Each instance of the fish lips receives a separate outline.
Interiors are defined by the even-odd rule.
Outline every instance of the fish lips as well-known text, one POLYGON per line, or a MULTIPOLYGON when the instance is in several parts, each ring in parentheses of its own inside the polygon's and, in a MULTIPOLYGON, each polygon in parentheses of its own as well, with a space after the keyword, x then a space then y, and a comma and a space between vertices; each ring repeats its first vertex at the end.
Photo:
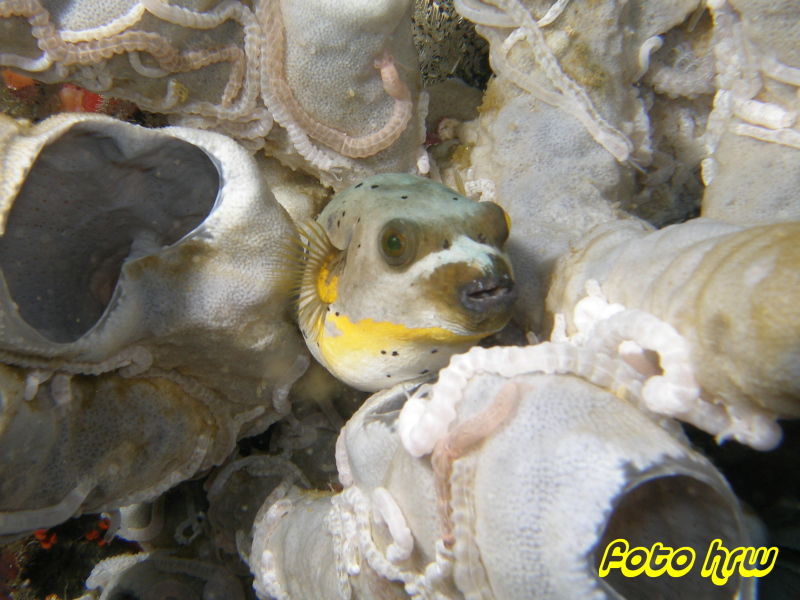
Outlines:
POLYGON ((504 256, 487 252, 488 258, 481 266, 468 262, 454 262, 439 266, 425 279, 420 293, 429 300, 441 319, 463 335, 489 335, 501 329, 508 323, 517 294, 517 287, 514 281, 511 268, 504 256))
POLYGON ((510 312, 511 308, 517 297, 517 288, 509 273, 491 274, 479 279, 474 279, 459 289, 459 303, 463 308, 476 313, 501 312, 510 312))

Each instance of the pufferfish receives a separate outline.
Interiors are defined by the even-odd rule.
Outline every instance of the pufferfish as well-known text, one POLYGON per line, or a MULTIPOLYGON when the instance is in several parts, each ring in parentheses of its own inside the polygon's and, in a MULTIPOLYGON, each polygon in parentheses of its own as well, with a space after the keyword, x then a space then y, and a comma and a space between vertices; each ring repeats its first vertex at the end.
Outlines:
POLYGON ((476 202, 440 184, 418 177, 401 174, 375 175, 338 193, 316 219, 299 228, 303 239, 297 241, 293 262, 298 321, 307 345, 314 357, 340 380, 360 390, 375 391, 443 369, 453 354, 464 352, 485 337, 503 328, 508 323, 516 293, 510 261, 502 249, 509 235, 510 220, 502 208, 491 202, 476 202))

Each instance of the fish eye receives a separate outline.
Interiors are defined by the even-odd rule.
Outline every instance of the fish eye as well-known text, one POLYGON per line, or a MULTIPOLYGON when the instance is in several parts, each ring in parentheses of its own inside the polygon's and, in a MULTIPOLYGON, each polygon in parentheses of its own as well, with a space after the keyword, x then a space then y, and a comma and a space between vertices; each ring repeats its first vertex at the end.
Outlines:
POLYGON ((416 253, 417 239, 416 232, 411 224, 401 219, 395 219, 388 222, 381 231, 379 241, 380 249, 384 259, 390 266, 400 266, 412 260, 416 253))
POLYGON ((389 230, 385 239, 385 250, 386 254, 392 257, 401 256, 405 249, 405 237, 402 233, 389 230))

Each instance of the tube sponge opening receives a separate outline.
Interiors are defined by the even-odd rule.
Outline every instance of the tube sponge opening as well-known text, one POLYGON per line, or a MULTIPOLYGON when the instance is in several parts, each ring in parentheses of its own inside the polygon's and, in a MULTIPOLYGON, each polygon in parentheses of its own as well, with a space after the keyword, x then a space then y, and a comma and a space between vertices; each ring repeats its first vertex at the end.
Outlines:
POLYGON ((738 519, 730 500, 709 484, 688 475, 671 475, 648 479, 634 487, 621 496, 609 519, 605 530, 594 552, 595 570, 599 569, 606 547, 615 540, 625 539, 631 548, 644 547, 650 550, 656 542, 673 549, 690 546, 695 552, 694 564, 687 574, 681 577, 663 576, 651 577, 644 573, 636 577, 626 577, 620 569, 612 569, 607 576, 599 580, 611 597, 634 598, 706 598, 710 600, 737 597, 737 591, 744 583, 736 571, 723 586, 715 585, 710 577, 701 577, 703 563, 713 540, 720 539, 723 546, 729 550, 743 545, 738 519))
POLYGON ((40 152, 11 208, 5 233, 0 240, 0 263, 8 290, 23 319, 53 342, 68 343, 76 341, 95 325, 111 302, 123 262, 129 258, 150 254, 176 242, 203 222, 213 208, 219 187, 219 173, 210 158, 200 149, 178 139, 153 139, 148 143, 129 143, 93 129, 91 125, 78 124, 40 152))

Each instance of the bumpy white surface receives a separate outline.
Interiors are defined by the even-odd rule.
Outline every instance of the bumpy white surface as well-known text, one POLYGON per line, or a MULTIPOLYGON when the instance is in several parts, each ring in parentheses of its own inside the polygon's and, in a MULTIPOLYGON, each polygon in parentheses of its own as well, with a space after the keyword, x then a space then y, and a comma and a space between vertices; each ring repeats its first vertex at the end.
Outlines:
MULTIPOLYGON (((396 102, 386 91, 376 62, 390 56, 402 86, 408 87, 411 96, 416 98, 419 91, 416 51, 411 40, 410 0, 383 0, 379 2, 353 0, 346 2, 283 2, 280 7, 287 41, 285 56, 285 78, 297 101, 315 121, 356 138, 362 138, 379 131, 392 117, 396 102)), ((335 176, 322 176, 325 183, 341 189, 377 171, 394 172, 416 172, 416 160, 424 140, 424 131, 419 117, 414 116, 399 140, 391 145, 391 149, 363 159, 349 159, 313 140, 314 136, 310 134, 312 145, 317 146, 323 155, 334 162, 331 168, 335 176)))
MULTIPOLYGON (((100 115, 62 115, 32 127, 3 118, 2 129, 7 159, 4 164, 2 198, 5 232, 0 260, 3 271, 0 353, 5 366, 1 427, 3 459, 3 532, 19 531, 53 524, 49 506, 57 506, 87 477, 94 494, 85 493, 81 511, 150 499, 198 470, 223 461, 239 437, 261 431, 287 409, 286 393, 308 359, 301 339, 289 318, 286 294, 280 286, 280 248, 294 227, 264 184, 251 157, 231 139, 214 133, 177 128, 147 130, 100 115), (81 275, 79 287, 52 281, 60 296, 56 305, 34 296, 48 287, 48 268, 58 274, 61 260, 81 275), (29 225, 27 214, 36 215, 40 197, 52 201, 51 211, 67 210, 71 223, 29 225), (14 525, 14 510, 42 509, 47 523, 35 523, 36 514, 14 525), (184 225, 178 213, 164 219, 187 198, 190 206, 184 225), (171 159, 154 169, 147 161, 163 154, 171 159), (74 315, 95 319, 74 330, 74 315), (129 216, 121 222, 112 220, 115 213, 129 216), (84 307, 101 300, 100 309, 84 307), (14 484, 24 472, 25 485, 14 484), (48 238, 61 228, 66 235, 48 238)), ((59 521, 77 510, 56 509, 59 521)))
POLYGON ((795 48, 797 8, 793 3, 716 2, 706 11, 695 2, 645 3, 636 6, 611 0, 593 4, 590 14, 578 3, 501 0, 456 2, 461 14, 477 23, 491 45, 491 63, 498 77, 489 85, 479 119, 462 126, 457 133, 463 146, 462 156, 445 167, 441 177, 452 185, 462 185, 467 193, 497 202, 508 211, 514 224, 509 249, 525 302, 518 304, 516 319, 522 327, 540 333, 542 301, 553 262, 594 225, 619 220, 621 208, 660 224, 685 218, 705 192, 702 214, 742 225, 798 219, 794 193, 798 159, 797 90, 800 80, 795 48))
MULTIPOLYGON (((356 414, 341 433, 338 464, 353 482, 340 495, 319 497, 296 490, 271 506, 263 505, 254 529, 250 563, 257 577, 256 590, 261 598, 311 598, 322 589, 339 589, 338 597, 373 598, 377 589, 417 598, 608 598, 607 590, 597 577, 593 553, 620 497, 638 485, 659 487, 660 477, 682 475, 689 484, 678 495, 679 512, 669 518, 676 543, 702 548, 707 536, 722 535, 742 540, 739 507, 724 482, 709 463, 629 403, 576 376, 517 375, 511 379, 495 374, 509 362, 487 350, 473 349, 476 372, 468 376, 456 366, 443 370, 446 378, 453 368, 466 377, 461 390, 447 389, 456 415, 453 424, 441 434, 432 459, 412 457, 404 448, 397 430, 397 416, 407 394, 403 386, 374 395, 356 414), (496 420, 499 398, 512 409, 496 420)), ((636 517, 647 522, 651 535, 666 535, 660 509, 649 515, 640 508, 636 517)), ((540 349, 529 347, 515 349, 534 356, 540 349)), ((744 598, 753 595, 748 581, 742 591, 744 598)))
MULTIPOLYGON (((479 120, 461 128, 461 142, 471 145, 470 168, 455 165, 455 181, 462 180, 466 190, 484 190, 480 198, 497 202, 508 212, 514 225, 508 247, 525 301, 518 304, 516 319, 525 328, 539 333, 547 279, 554 260, 569 248, 569 244, 596 224, 620 218, 619 209, 634 192, 635 165, 646 167, 652 162, 651 125, 647 113, 651 101, 635 83, 641 75, 640 50, 648 41, 680 23, 695 7, 697 2, 645 3, 634 11, 627 3, 610 0, 594 4, 590 20, 579 3, 523 2, 516 0, 456 1, 456 8, 467 18, 481 24, 479 31, 491 44, 490 58, 497 78, 490 83, 479 120), (547 10, 557 8, 554 19, 547 10)), ((448 181, 452 174, 445 172, 442 176, 448 181)))
POLYGON ((0 64, 24 71, 43 82, 72 81, 93 91, 128 99, 149 110, 171 114, 178 123, 195 127, 216 129, 244 141, 253 150, 267 146, 267 151, 294 168, 301 167, 340 189, 376 171, 416 172, 424 136, 423 115, 418 107, 419 73, 411 37, 410 0, 377 3, 358 0, 338 3, 279 0, 171 3, 164 0, 104 3, 27 0, 0 1, 0 18, 8 28, 0 64), (354 159, 313 132, 317 125, 358 140, 374 134, 381 139, 384 126, 391 122, 397 94, 405 98, 394 136, 354 159), (381 78, 390 73, 394 78, 389 86, 381 78), (298 118, 299 111, 308 114, 308 123, 298 118), (379 66, 384 62, 393 66, 385 72, 379 66), (273 128, 273 117, 283 128, 273 128))
POLYGON ((769 2, 745 0, 714 3, 712 9, 718 42, 715 48, 718 87, 706 137, 709 155, 703 164, 703 177, 707 187, 703 202, 703 215, 743 225, 796 220, 800 217, 800 209, 796 200, 797 173, 800 166, 800 131, 797 120, 800 104, 797 93, 800 86, 800 56, 797 51, 800 38, 796 26, 800 11, 795 1, 769 2))
MULTIPOLYGON (((677 404, 653 410, 688 420, 723 440, 730 437, 762 450, 778 445, 781 435, 775 420, 778 416, 797 416, 797 341, 800 337, 800 316, 794 306, 787 304, 783 298, 795 294, 798 259, 797 222, 745 229, 709 219, 698 219, 653 232, 632 224, 625 228, 609 224, 597 227, 557 263, 547 302, 548 313, 556 325, 554 334, 579 335, 580 343, 616 354, 619 344, 627 340, 659 353, 660 367, 666 376, 671 363, 678 369, 674 382, 701 388, 701 398, 686 398, 677 404), (595 286, 596 301, 618 304, 623 313, 587 315, 582 325, 577 318, 595 286), (558 319, 563 319, 564 330, 559 332, 558 319)), ((637 359, 645 370, 649 360, 637 359)))

